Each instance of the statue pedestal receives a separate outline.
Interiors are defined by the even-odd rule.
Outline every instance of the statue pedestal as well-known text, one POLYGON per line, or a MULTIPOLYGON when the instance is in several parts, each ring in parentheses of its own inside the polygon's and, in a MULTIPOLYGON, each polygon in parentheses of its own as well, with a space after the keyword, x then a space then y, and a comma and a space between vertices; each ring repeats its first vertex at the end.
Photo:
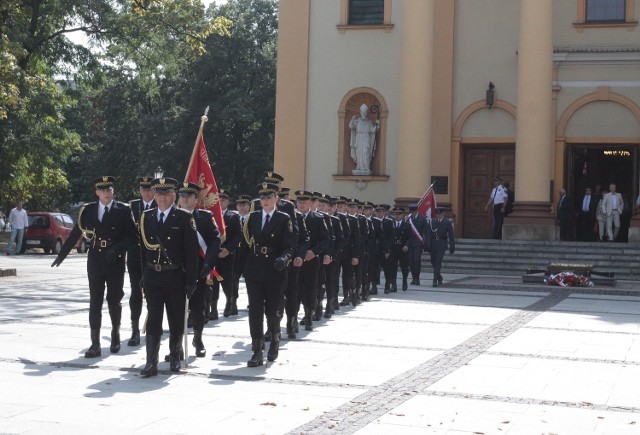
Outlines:
POLYGON ((367 176, 371 175, 371 171, 369 170, 359 170, 355 169, 353 170, 352 171, 352 175, 355 176, 367 176))

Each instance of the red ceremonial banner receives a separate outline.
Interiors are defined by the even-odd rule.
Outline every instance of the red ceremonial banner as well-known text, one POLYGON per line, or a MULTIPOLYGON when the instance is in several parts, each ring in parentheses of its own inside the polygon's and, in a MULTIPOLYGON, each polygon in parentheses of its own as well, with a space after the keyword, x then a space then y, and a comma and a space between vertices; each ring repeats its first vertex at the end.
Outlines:
POLYGON ((435 195, 433 189, 433 183, 428 189, 421 199, 418 204, 418 213, 424 216, 428 219, 431 219, 432 216, 435 216, 435 208, 437 207, 435 195))
POLYGON ((198 184, 201 188, 198 197, 198 208, 206 209, 212 212, 220 233, 222 239, 225 234, 225 225, 219 200, 219 192, 213 172, 209 162, 208 156, 201 129, 198 135, 184 181, 198 184))

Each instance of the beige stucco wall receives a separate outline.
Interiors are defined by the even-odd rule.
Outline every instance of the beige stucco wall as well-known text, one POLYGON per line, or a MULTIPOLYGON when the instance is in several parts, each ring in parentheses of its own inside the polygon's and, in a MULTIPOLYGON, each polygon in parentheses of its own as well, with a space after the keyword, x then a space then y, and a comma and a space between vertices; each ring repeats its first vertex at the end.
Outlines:
MULTIPOLYGON (((397 193, 397 147, 399 132, 400 94, 403 0, 392 1, 391 21, 395 26, 389 31, 379 29, 339 31, 336 26, 340 21, 341 0, 308 0, 310 5, 309 44, 305 142, 298 145, 305 148, 303 162, 282 158, 279 164, 300 168, 292 173, 304 173, 304 186, 291 184, 291 188, 304 188, 380 202, 391 202, 397 193), (338 110, 340 102, 349 91, 361 87, 371 87, 384 97, 389 109, 385 174, 390 176, 389 181, 371 181, 362 192, 353 181, 334 180, 338 165, 338 110)), ((473 103, 483 99, 489 82, 496 84, 496 97, 517 107, 519 22, 520 18, 520 0, 455 0, 452 110, 449 114, 452 122, 473 103)), ((609 86, 609 92, 624 95, 640 106, 640 55, 635 62, 630 54, 622 60, 591 62, 557 61, 557 92, 556 121, 577 100, 598 91, 598 87, 609 86)), ((586 48, 592 46, 640 46, 640 28, 575 28, 577 0, 553 1, 554 47, 586 48)), ((579 110, 567 125, 566 137, 640 137, 638 121, 629 111, 617 103, 597 101, 579 110)), ((471 115, 462 128, 462 138, 516 138, 516 122, 505 110, 483 109, 471 115)), ((456 168, 457 161, 449 166, 439 163, 437 167, 450 175, 450 168, 456 168)), ((635 0, 636 20, 640 11, 640 0, 635 0)), ((561 172, 554 170, 555 177, 562 177, 561 172)), ((554 154, 561 159, 562 152, 554 154)))
POLYGON ((397 11, 401 2, 393 1, 392 22, 397 26, 389 32, 382 30, 351 30, 341 33, 336 29, 340 16, 340 0, 311 0, 309 71, 307 148, 305 188, 335 194, 375 201, 392 201, 394 191, 394 170, 396 162, 395 148, 397 141, 398 107, 397 97, 399 90, 398 77, 399 51, 401 36, 398 29, 402 15, 397 11), (381 93, 389 107, 389 115, 387 141, 386 172, 391 178, 386 182, 377 181, 368 183, 364 191, 360 191, 353 181, 337 181, 332 176, 337 173, 338 150, 338 111, 341 100, 351 90, 360 87, 370 87, 381 93))
POLYGON ((586 105, 578 110, 570 120, 566 129, 565 136, 570 137, 616 138, 640 138, 640 123, 628 109, 618 103, 609 101, 597 101, 586 105))
MULTIPOLYGON (((470 104, 485 97, 485 92, 490 81, 495 85, 496 97, 516 105, 517 79, 516 81, 518 61, 517 56, 518 41, 519 1, 507 0, 457 0, 455 22, 453 114, 453 120, 470 104)), ((490 122, 473 128, 473 134, 479 137, 503 137, 507 135, 490 122)), ((487 115, 490 120, 495 115, 487 115)))

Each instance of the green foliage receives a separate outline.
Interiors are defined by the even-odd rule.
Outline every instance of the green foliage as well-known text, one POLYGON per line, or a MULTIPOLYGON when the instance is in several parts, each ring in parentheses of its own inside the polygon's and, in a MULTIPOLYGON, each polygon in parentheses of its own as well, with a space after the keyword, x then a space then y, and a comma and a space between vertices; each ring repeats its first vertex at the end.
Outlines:
POLYGON ((0 5, 0 203, 7 208, 17 198, 26 199, 28 209, 66 208, 70 201, 91 201, 95 198, 91 180, 99 175, 115 175, 118 179, 116 193, 119 200, 127 200, 137 194, 136 176, 152 174, 156 166, 163 166, 167 175, 183 179, 204 108, 212 106, 204 133, 218 184, 236 192, 251 193, 262 172, 272 167, 275 106, 275 49, 277 29, 277 0, 233 0, 220 7, 211 6, 207 11, 198 0, 4 0, 0 5), (89 41, 83 45, 74 44, 65 36, 82 31, 89 41))

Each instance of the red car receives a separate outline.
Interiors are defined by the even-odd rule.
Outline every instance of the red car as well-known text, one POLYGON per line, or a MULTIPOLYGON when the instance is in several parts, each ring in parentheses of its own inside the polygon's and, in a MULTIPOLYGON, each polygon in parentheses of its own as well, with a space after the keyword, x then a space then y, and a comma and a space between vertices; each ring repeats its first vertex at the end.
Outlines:
MULTIPOLYGON (((69 236, 74 226, 74 222, 70 216, 62 213, 44 212, 28 212, 28 218, 29 226, 25 232, 21 251, 32 248, 43 248, 45 254, 51 253, 58 254, 61 249, 63 244, 69 236)), ((79 254, 87 251, 87 242, 83 235, 75 246, 79 254)))

